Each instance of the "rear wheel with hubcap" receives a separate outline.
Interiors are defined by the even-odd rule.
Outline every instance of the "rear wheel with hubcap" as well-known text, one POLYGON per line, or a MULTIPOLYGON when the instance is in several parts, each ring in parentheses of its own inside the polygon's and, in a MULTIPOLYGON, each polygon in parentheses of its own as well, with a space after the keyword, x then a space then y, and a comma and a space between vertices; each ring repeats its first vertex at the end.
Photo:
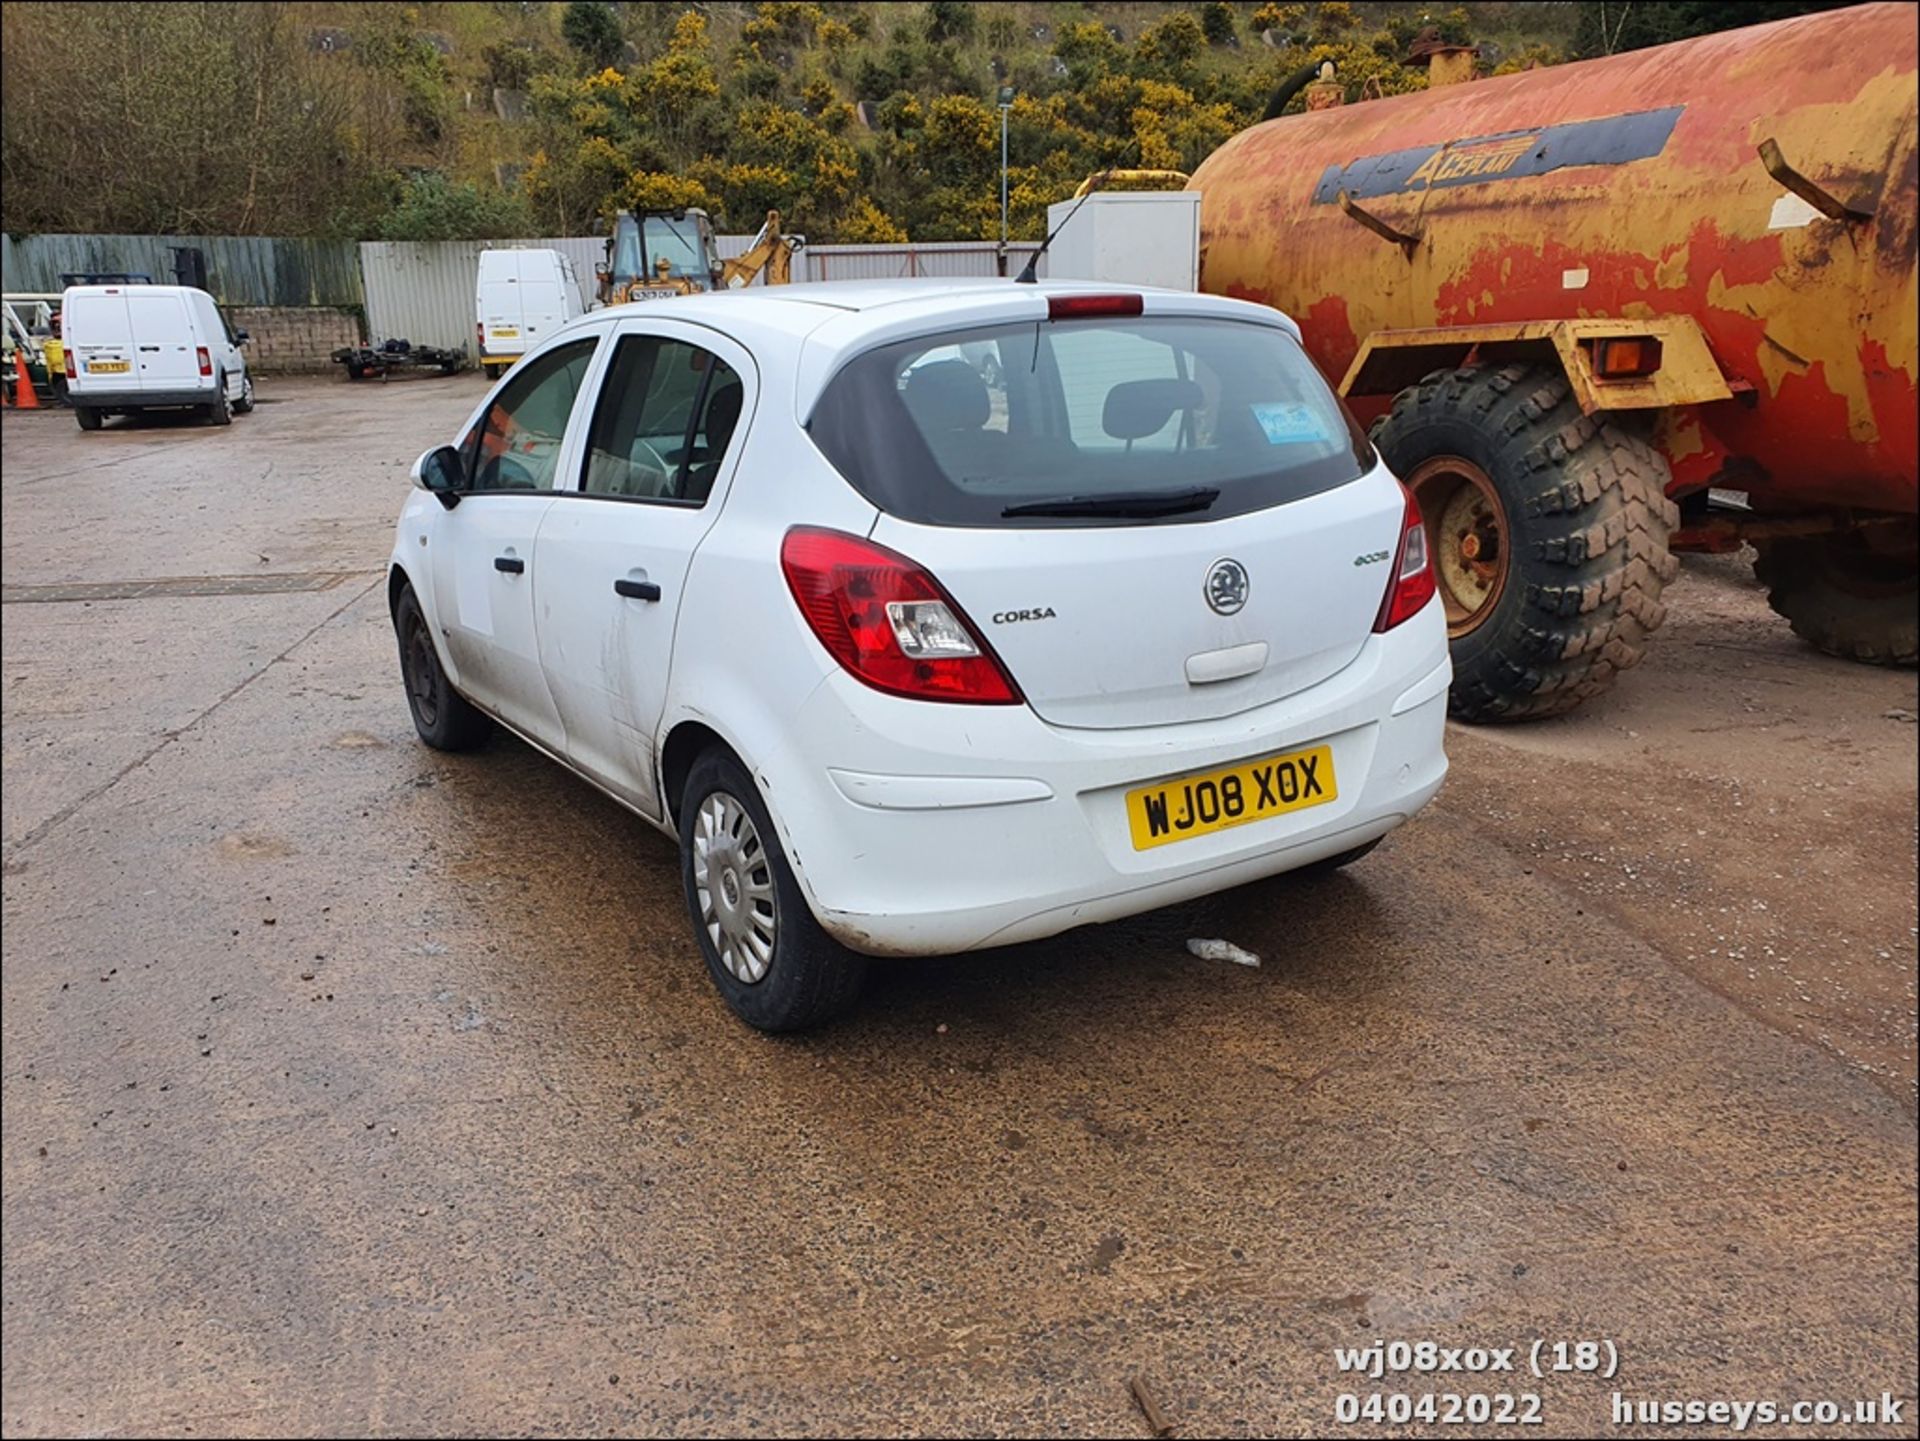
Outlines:
POLYGON ((865 960, 841 947, 818 925, 798 884, 754 782, 742 766, 724 750, 710 749, 694 761, 679 806, 683 890, 696 936, 713 981, 736 1014, 758 1029, 774 1032, 799 1030, 822 1022, 847 1009, 857 998, 865 973, 865 960))
POLYGON ((88 406, 76 405, 74 409, 77 425, 84 431, 98 431, 103 423, 103 414, 99 409, 88 406))

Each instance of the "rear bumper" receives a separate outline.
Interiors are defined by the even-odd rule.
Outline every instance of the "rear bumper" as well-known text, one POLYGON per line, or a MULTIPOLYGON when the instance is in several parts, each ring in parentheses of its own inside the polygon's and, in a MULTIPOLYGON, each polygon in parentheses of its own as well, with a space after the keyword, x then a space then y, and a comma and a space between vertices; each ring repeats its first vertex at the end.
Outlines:
POLYGON ((156 408, 176 408, 211 404, 217 399, 217 391, 211 382, 203 388, 154 390, 143 390, 124 388, 97 388, 69 382, 69 396, 74 405, 95 409, 120 411, 156 408))
POLYGON ((1127 730, 1071 730, 1045 724, 1029 708, 940 706, 881 696, 836 671, 802 707, 781 750, 757 767, 790 858, 820 922, 849 948, 875 955, 945 954, 1041 938, 1084 924, 1116 919, 1296 868, 1376 839, 1406 821, 1435 795, 1448 767, 1442 745, 1450 669, 1440 608, 1431 604, 1425 613, 1368 645, 1342 673, 1305 692, 1223 720, 1127 730), (1125 812, 1126 791, 1151 782, 1323 743, 1332 749, 1338 795, 1327 803, 1143 851, 1133 850, 1125 812))

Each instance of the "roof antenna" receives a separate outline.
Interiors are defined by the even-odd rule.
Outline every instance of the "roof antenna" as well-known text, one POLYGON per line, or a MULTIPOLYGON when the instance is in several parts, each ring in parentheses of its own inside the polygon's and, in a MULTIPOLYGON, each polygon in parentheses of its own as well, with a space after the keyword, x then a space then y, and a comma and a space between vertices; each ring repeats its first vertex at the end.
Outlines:
POLYGON ((1092 195, 1101 188, 1117 167, 1117 163, 1110 166, 1093 179, 1073 207, 1063 219, 1045 238, 1030 258, 1014 283, 1037 284, 1037 264, 1046 253, 1054 238, 1060 233, 1092 195))

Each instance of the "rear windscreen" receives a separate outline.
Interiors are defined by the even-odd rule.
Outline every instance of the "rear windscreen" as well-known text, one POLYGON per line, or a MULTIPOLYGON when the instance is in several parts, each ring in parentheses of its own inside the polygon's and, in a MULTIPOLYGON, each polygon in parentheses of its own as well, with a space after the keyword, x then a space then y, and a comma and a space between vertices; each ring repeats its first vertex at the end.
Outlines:
POLYGON ((1275 505, 1353 481, 1372 467, 1370 444, 1290 334, 1273 326, 1206 318, 1119 317, 1003 324, 888 344, 856 357, 831 380, 807 425, 826 459, 877 507, 908 522, 965 526, 1111 524, 1114 520, 1207 521, 1275 505), (1148 502, 1188 496, 1196 503, 1155 516, 1128 515, 1129 497, 1148 502))

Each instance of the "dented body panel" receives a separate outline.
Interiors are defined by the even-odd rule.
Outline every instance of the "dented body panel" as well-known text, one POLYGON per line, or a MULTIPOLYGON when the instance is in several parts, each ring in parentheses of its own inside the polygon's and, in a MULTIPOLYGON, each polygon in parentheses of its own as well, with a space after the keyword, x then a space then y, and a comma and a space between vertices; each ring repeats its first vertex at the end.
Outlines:
MULTIPOLYGON (((1843 506, 1911 513, 1916 510, 1916 310, 1920 305, 1916 260, 1916 31, 1912 6, 1880 3, 1731 31, 1644 51, 1279 119, 1238 134, 1203 163, 1190 184, 1202 192, 1202 289, 1279 306, 1301 323, 1307 347, 1329 375, 1356 381, 1385 350, 1444 339, 1395 340, 1380 334, 1460 327, 1452 355, 1497 334, 1564 351, 1572 332, 1542 322, 1687 320, 1702 339, 1728 398, 1665 400, 1655 434, 1673 469, 1675 494, 1717 483, 1747 489, 1756 508, 1780 511, 1843 506), (1834 201, 1837 219, 1772 174, 1760 151, 1771 140, 1790 169, 1834 201), (1394 243, 1350 214, 1353 207, 1415 243, 1394 243)), ((1355 408, 1367 417, 1385 406, 1378 385, 1354 384, 1355 408)), ((1673 393, 1715 388, 1696 368, 1673 393)))

